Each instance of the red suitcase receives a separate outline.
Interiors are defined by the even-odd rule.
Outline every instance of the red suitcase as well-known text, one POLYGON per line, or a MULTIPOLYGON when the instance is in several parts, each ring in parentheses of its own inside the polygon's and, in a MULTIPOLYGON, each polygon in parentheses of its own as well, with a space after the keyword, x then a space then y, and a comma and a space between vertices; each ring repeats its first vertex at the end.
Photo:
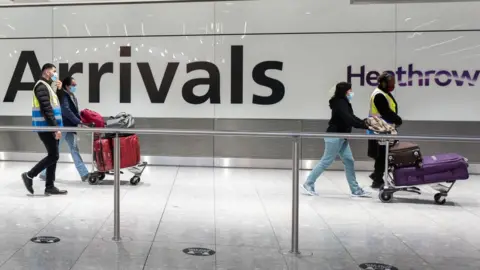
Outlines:
POLYGON ((111 141, 110 139, 99 139, 94 141, 94 155, 97 169, 101 172, 105 172, 113 170, 113 157, 111 141))
MULTIPOLYGON (((135 166, 140 163, 140 146, 139 141, 137 135, 131 135, 126 137, 120 137, 120 168, 126 168, 135 166)), ((95 158, 97 166, 98 171, 105 172, 113 170, 113 139, 109 139, 103 138, 104 139, 95 140, 94 148, 95 154, 95 158)))
POLYGON ((120 153, 121 157, 120 166, 122 168, 126 168, 135 166, 139 164, 140 162, 140 146, 139 142, 138 137, 137 135, 129 135, 131 136, 124 137, 120 137, 120 153))

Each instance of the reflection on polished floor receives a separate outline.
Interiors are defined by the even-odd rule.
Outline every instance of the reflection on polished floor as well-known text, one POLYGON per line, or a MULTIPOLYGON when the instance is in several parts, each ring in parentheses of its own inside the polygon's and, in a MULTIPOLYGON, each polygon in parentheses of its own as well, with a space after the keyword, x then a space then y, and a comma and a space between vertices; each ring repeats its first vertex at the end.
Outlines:
MULTIPOLYGON (((342 172, 328 172, 318 180, 319 197, 301 197, 300 244, 301 251, 312 252, 312 256, 301 258, 284 255, 279 250, 288 251, 290 242, 291 187, 290 171, 276 170, 148 167, 139 186, 123 185, 121 191, 121 232, 125 241, 116 243, 110 241, 113 231, 113 189, 110 182, 95 187, 79 181, 72 164, 59 165, 57 185, 70 191, 68 196, 52 197, 28 197, 19 175, 33 164, 0 162, 3 187, 0 191, 1 215, 0 269, 84 270, 91 269, 163 269, 167 270, 182 269, 263 269, 268 270, 285 269, 354 270, 362 263, 379 262, 395 265, 399 270, 416 269, 459 270, 480 269, 480 216, 479 177, 474 176, 468 181, 459 183, 452 191, 445 206, 433 205, 433 192, 428 190, 421 196, 406 195, 390 204, 380 203, 378 199, 350 198, 347 194, 348 188, 342 172), (186 255, 181 251, 189 247, 205 247, 216 250, 216 255, 203 257, 186 255), (35 235, 58 236, 62 241, 52 244, 36 244, 28 240, 35 235)), ((362 184, 368 184, 367 173, 360 173, 358 177, 362 184)), ((35 181, 36 193, 42 192, 43 182, 35 181)), ((130 177, 127 172, 122 177, 127 181, 130 177)), ((305 178, 307 173, 302 171, 301 178, 305 178)))

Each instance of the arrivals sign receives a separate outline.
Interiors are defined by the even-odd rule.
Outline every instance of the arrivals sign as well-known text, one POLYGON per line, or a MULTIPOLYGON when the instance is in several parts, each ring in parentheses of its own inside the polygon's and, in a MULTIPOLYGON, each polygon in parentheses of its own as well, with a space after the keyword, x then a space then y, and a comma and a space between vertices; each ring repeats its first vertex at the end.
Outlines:
MULTIPOLYGON (((154 76, 149 62, 131 62, 123 61, 116 66, 111 62, 100 63, 94 62, 87 63, 79 62, 58 64, 58 68, 60 79, 70 76, 74 76, 85 73, 88 77, 88 103, 100 103, 101 81, 103 76, 118 73, 119 82, 118 97, 119 103, 132 103, 132 69, 137 68, 140 74, 143 85, 151 103, 165 103, 172 86, 173 80, 182 80, 177 76, 177 70, 183 68, 188 73, 196 71, 205 71, 207 76, 197 77, 184 82, 181 90, 184 101, 189 104, 196 105, 205 103, 216 104, 221 104, 220 83, 221 73, 218 67, 213 63, 205 61, 198 61, 190 63, 167 62, 163 76, 154 76), (194 88, 205 84, 208 88, 205 94, 201 95, 194 94, 194 88)), ((281 101, 285 94, 285 87, 282 82, 267 75, 268 70, 283 70, 283 61, 263 61, 254 66, 250 78, 244 78, 243 61, 243 46, 231 46, 231 86, 230 91, 231 97, 229 103, 234 104, 244 104, 243 81, 246 79, 253 80, 256 84, 271 89, 271 93, 267 95, 260 95, 254 94, 249 99, 253 105, 273 105, 281 101)), ((21 51, 5 95, 2 102, 15 102, 18 91, 31 91, 36 81, 24 81, 24 73, 28 70, 32 71, 33 78, 41 78, 41 64, 38 60, 35 51, 21 51)), ((119 51, 119 58, 124 61, 131 57, 131 46, 120 46, 119 51)))

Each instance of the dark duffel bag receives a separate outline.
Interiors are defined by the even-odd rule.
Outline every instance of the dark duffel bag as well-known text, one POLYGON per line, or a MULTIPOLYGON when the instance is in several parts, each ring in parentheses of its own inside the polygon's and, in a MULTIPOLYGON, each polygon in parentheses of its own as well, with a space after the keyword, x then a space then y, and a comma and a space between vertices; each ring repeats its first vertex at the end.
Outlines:
POLYGON ((397 141, 394 145, 390 147, 389 152, 389 166, 396 168, 411 167, 415 166, 419 168, 423 166, 423 160, 420 148, 417 144, 409 142, 403 142, 397 141))

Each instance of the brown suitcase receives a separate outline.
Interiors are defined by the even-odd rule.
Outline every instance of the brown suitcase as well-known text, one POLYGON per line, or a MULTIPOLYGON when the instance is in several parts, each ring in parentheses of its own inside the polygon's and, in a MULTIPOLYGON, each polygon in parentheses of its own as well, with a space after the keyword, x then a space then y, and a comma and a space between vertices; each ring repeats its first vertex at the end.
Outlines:
POLYGON ((397 142, 390 148, 389 153, 389 165, 395 168, 410 167, 415 166, 420 168, 423 164, 423 160, 419 146, 417 144, 409 142, 397 142))

